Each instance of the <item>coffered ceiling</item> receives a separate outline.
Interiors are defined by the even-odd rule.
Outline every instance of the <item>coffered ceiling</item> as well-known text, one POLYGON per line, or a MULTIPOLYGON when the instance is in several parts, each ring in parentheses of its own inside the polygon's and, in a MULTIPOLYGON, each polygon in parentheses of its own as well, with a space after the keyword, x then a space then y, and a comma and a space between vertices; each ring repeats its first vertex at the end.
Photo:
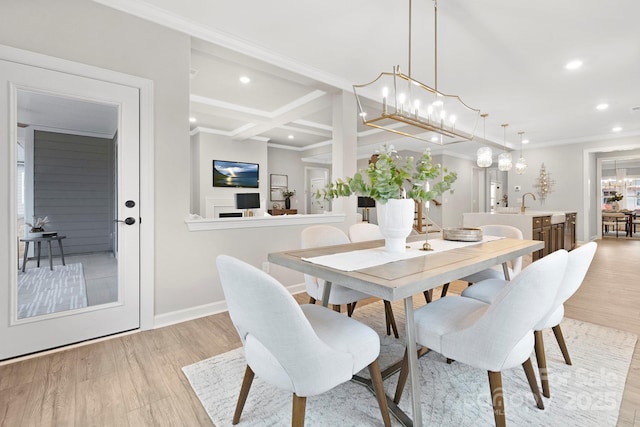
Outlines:
MULTIPOLYGON (((310 2, 290 0, 250 0, 230 2, 195 0, 96 0, 101 3, 193 35, 191 109, 195 122, 192 127, 242 140, 252 138, 297 150, 330 143, 332 126, 331 97, 340 90, 352 91, 352 85, 368 82, 397 64, 408 73, 408 1, 365 0, 310 2), (238 80, 242 75, 252 79, 247 85, 238 80)), ((507 123, 507 149, 520 149, 518 130, 535 147, 640 135, 640 27, 636 22, 640 12, 638 0, 590 0, 517 2, 506 0, 439 0, 438 5, 438 90, 460 96, 466 103, 488 114, 485 137, 499 148, 504 142, 502 123, 507 123), (581 67, 570 71, 564 65, 579 58, 581 67), (599 112, 595 106, 608 103, 608 108, 599 112)), ((435 77, 433 0, 413 0, 412 77, 433 87, 435 77)), ((378 131, 361 125, 358 129, 360 147, 387 141, 401 148, 421 150, 428 145, 437 153, 439 146, 378 131)), ((446 150, 473 157, 480 144, 474 141, 445 146, 446 150)), ((475 132, 480 137, 485 133, 481 121, 475 132)))

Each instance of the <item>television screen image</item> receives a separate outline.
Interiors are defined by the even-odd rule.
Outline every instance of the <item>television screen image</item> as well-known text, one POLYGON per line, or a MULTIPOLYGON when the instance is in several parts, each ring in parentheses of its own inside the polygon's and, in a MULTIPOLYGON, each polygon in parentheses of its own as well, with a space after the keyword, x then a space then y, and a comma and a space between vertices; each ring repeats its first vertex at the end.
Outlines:
POLYGON ((230 187, 259 188, 259 165, 254 163, 249 163, 230 161, 213 160, 213 187, 230 187))
POLYGON ((260 208, 260 193, 235 193, 235 199, 236 209, 256 209, 260 208))

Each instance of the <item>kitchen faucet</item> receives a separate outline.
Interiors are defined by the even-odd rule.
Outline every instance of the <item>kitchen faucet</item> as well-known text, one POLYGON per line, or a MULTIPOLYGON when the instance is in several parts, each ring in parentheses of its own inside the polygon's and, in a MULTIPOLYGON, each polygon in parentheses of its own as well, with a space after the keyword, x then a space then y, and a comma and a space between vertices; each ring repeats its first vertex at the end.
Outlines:
POLYGON ((531 195, 533 198, 533 200, 536 200, 536 198, 534 194, 530 192, 526 192, 522 197, 521 213, 525 213, 526 208, 525 205, 525 196, 527 195, 531 195))

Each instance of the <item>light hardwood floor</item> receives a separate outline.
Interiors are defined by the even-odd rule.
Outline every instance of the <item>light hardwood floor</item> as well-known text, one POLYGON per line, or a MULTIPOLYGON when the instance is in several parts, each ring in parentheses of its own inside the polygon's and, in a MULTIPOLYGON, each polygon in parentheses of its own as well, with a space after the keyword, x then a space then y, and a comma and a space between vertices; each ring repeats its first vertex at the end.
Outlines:
MULTIPOLYGON (((181 371, 182 367, 240 346, 240 342, 227 314, 223 313, 155 330, 123 336, 51 354, 0 366, 0 426, 213 426, 181 371)), ((606 239, 599 241, 598 251, 583 285, 566 305, 566 316, 633 332, 640 336, 640 240, 606 239)), ((617 426, 640 426, 640 354, 636 345, 617 426)), ((449 292, 454 293, 464 287, 463 282, 455 282, 449 292)), ((306 293, 295 296, 299 301, 307 302, 306 293)))

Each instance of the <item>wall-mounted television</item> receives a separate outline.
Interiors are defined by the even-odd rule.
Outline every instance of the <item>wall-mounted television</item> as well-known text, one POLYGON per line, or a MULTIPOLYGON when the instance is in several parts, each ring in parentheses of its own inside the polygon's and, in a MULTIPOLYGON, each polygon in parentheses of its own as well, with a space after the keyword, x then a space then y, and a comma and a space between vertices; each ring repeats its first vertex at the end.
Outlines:
POLYGON ((233 161, 213 160, 213 187, 226 187, 259 188, 259 165, 255 163, 249 163, 233 161))
POLYGON ((235 193, 235 201, 236 209, 244 209, 242 210, 251 209, 256 209, 260 208, 260 193, 235 193))

